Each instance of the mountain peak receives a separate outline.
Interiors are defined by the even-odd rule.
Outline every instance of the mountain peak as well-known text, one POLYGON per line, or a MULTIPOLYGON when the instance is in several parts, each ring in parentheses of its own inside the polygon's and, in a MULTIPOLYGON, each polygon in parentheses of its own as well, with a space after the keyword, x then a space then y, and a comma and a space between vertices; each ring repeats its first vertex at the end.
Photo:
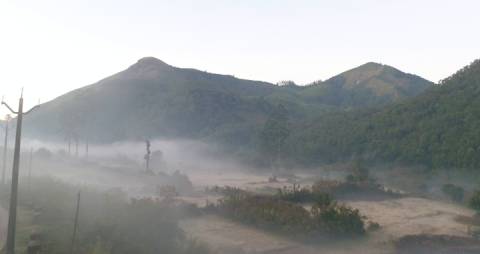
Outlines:
POLYGON ((384 70, 397 70, 397 69, 391 66, 380 63, 374 62, 368 62, 366 63, 361 65, 355 68, 350 70, 351 71, 359 71, 376 72, 377 76, 378 75, 384 70))
POLYGON ((363 67, 381 67, 386 66, 380 63, 374 62, 368 62, 360 66, 359 67, 365 66, 363 67))
POLYGON ((405 73, 391 66, 373 62, 367 62, 367 63, 346 71, 327 80, 317 85, 305 89, 303 93, 309 93, 316 96, 316 100, 328 104, 337 106, 348 107, 368 106, 377 105, 385 105, 392 102, 417 95, 433 84, 429 81, 417 76, 405 73))
POLYGON ((163 73, 172 69, 172 67, 164 62, 154 57, 144 57, 139 59, 136 63, 132 65, 124 72, 120 75, 124 76, 146 79, 152 79, 156 78, 163 73))
POLYGON ((169 65, 167 64, 161 60, 154 57, 143 57, 137 61, 136 65, 143 65, 151 66, 153 65, 162 66, 169 65))

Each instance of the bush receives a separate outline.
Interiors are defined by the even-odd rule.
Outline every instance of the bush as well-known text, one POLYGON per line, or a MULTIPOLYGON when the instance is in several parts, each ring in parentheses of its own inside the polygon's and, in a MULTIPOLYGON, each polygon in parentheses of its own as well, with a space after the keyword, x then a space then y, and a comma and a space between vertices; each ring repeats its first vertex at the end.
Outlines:
POLYGON ((291 202, 298 203, 310 202, 312 197, 312 194, 310 190, 306 188, 296 189, 295 184, 294 184, 292 189, 285 187, 282 189, 278 189, 276 196, 280 199, 291 202))
POLYGON ((322 193, 314 193, 317 200, 310 211, 301 206, 292 202, 286 201, 287 199, 298 200, 303 200, 305 195, 309 197, 313 195, 311 191, 303 191, 283 193, 272 196, 267 196, 257 195, 243 191, 236 191, 226 195, 219 203, 216 210, 223 216, 248 224, 282 233, 286 233, 298 235, 312 235, 320 233, 325 233, 336 236, 345 235, 351 236, 356 235, 361 235, 365 233, 363 218, 357 209, 353 209, 336 203, 330 195, 322 193))
POLYGON ((352 176, 350 180, 348 175, 346 181, 328 180, 322 180, 316 181, 313 185, 311 189, 313 193, 326 193, 334 197, 338 198, 343 197, 360 196, 373 197, 396 198, 402 196, 402 194, 394 192, 385 188, 381 185, 376 183, 375 180, 371 179, 367 181, 360 181, 356 178, 352 176))
POLYGON ((442 192, 447 195, 448 195, 451 200, 457 202, 463 202, 464 196, 464 190, 462 187, 451 184, 446 184, 442 186, 442 192))
POLYGON ((473 209, 477 211, 477 213, 480 213, 480 190, 479 192, 478 190, 474 192, 469 201, 469 206, 473 209))
POLYGON ((369 222, 367 228, 368 231, 375 231, 379 229, 380 229, 380 224, 375 222, 369 222))
POLYGON ((354 209, 343 205, 330 205, 325 207, 323 204, 318 204, 313 206, 311 211, 314 221, 318 227, 322 228, 328 232, 337 235, 363 235, 365 232, 365 225, 363 218, 360 214, 358 209, 354 209))
MULTIPOLYGON (((76 240, 76 253, 108 253, 123 254, 132 253, 145 254, 168 253, 177 254, 206 253, 205 247, 185 237, 177 222, 180 215, 177 207, 169 203, 151 199, 134 199, 129 201, 125 193, 118 189, 102 192, 82 187, 79 218, 79 228, 76 240)), ((34 211, 33 223, 40 228, 45 238, 43 252, 52 254, 69 253, 76 202, 76 192, 81 187, 75 187, 47 178, 34 179, 30 188, 21 189, 20 204, 24 209, 34 211)))
POLYGON ((374 182, 374 179, 370 177, 369 170, 363 165, 362 161, 358 160, 353 163, 352 169, 352 173, 350 174, 346 177, 346 181, 349 183, 355 183, 374 182))
POLYGON ((219 206, 219 211, 226 216, 244 223, 259 226, 264 228, 287 233, 295 233, 300 232, 307 233, 309 230, 310 224, 308 211, 302 207, 289 202, 283 201, 267 196, 243 195, 239 195, 237 196, 228 196, 220 201, 219 206))

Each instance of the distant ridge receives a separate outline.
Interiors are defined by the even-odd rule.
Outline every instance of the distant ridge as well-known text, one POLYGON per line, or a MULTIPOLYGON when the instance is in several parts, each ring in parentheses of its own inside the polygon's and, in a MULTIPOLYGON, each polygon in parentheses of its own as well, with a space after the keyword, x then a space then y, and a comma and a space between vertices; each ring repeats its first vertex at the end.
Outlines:
POLYGON ((323 82, 318 83, 309 87, 303 91, 303 95, 309 99, 317 102, 340 107, 350 107, 354 108, 380 105, 384 105, 410 97, 416 96, 432 85, 433 83, 416 75, 408 74, 401 71, 390 66, 372 62, 370 62, 335 76, 323 82))
POLYGON ((311 163, 314 157, 317 161, 335 161, 355 157, 362 157, 371 161, 377 161, 400 162, 406 164, 420 164, 435 168, 457 168, 479 169, 480 163, 480 60, 477 60, 442 81, 439 85, 432 87, 416 97, 384 107, 362 113, 356 112, 326 116, 298 132, 291 140, 292 156, 300 159, 309 158, 311 163), (310 146, 306 146, 307 141, 310 146))
POLYGON ((313 86, 297 86, 289 81, 276 85, 267 82, 239 79, 232 76, 209 73, 194 69, 174 67, 154 57, 143 57, 123 71, 101 80, 96 83, 67 93, 45 104, 26 118, 26 135, 37 138, 60 140, 72 139, 89 140, 93 142, 112 142, 126 140, 142 140, 148 137, 177 137, 208 140, 238 146, 251 145, 255 143, 257 133, 276 106, 281 103, 287 110, 292 121, 300 122, 333 110, 341 110, 357 107, 384 105, 419 93, 432 83, 418 77, 400 72, 390 67, 372 63, 368 63, 313 86), (352 85, 352 80, 359 80, 358 84, 352 85), (387 91, 379 91, 387 87, 387 91))

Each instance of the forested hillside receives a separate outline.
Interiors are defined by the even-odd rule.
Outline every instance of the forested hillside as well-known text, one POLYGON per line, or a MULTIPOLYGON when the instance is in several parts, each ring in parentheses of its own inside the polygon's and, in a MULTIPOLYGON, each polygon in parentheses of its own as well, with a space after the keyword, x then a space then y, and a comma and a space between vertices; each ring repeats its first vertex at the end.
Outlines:
POLYGON ((311 121, 289 138, 286 146, 291 148, 287 151, 299 162, 313 163, 346 159, 362 156, 371 160, 394 161, 405 163, 423 164, 435 167, 448 167, 475 168, 480 166, 480 59, 469 65, 417 97, 397 103, 383 109, 331 114, 315 121, 311 121))
POLYGON ((257 136, 266 121, 279 105, 285 108, 289 121, 297 123, 322 115, 327 112, 347 109, 352 106, 359 107, 380 105, 416 94, 431 83, 427 81, 398 71, 392 72, 393 68, 375 64, 368 64, 331 79, 324 84, 308 86, 298 86, 289 82, 279 85, 263 82, 239 79, 229 75, 219 75, 191 69, 173 67, 156 58, 146 56, 124 71, 93 84, 68 93, 44 104, 25 119, 26 136, 49 140, 80 142, 112 142, 128 140, 142 140, 146 138, 171 137, 178 138, 201 139, 239 147, 250 146, 257 142, 257 136), (349 96, 355 101, 367 99, 365 103, 350 102, 349 96), (341 88, 329 89, 320 88, 329 86, 341 88), (336 80, 341 80, 346 84, 338 85, 336 80), (356 81, 360 83, 350 84, 356 81))
POLYGON ((340 74, 329 79, 324 82, 320 82, 310 86, 302 91, 301 93, 308 101, 345 108, 355 108, 384 105, 417 95, 434 84, 418 76, 402 72, 390 66, 376 63, 370 62, 340 74))
POLYGON ((282 92, 277 86, 264 82, 237 79, 233 76, 213 74, 191 69, 176 68, 154 58, 143 58, 126 70, 86 87, 73 91, 45 104, 26 118, 26 130, 30 135, 59 140, 66 139, 88 139, 94 142, 111 142, 132 139, 141 139, 159 137, 201 138, 215 133, 228 132, 227 136, 234 140, 243 131, 248 131, 264 119, 271 107, 267 97, 271 96, 273 101, 276 92, 282 98, 282 92))

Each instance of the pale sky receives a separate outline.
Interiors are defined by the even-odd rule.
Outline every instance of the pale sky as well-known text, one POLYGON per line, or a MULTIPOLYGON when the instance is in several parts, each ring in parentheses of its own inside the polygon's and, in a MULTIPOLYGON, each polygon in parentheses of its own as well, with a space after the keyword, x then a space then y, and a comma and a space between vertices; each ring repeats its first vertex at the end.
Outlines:
MULTIPOLYGON (((0 0, 0 96, 5 95, 7 101, 16 105, 21 86, 25 88, 25 98, 29 107, 39 99, 45 102, 71 90, 90 84, 126 68, 143 56, 154 56, 174 66, 194 68, 214 73, 229 74, 242 78, 276 82, 282 80, 292 80, 300 84, 326 78, 369 61, 373 61, 391 65, 409 73, 414 73, 433 81, 444 78, 480 56, 480 1, 454 0, 449 1, 435 0, 333 0, 329 1, 283 0, 197 0, 193 1, 137 0, 133 1, 111 0, 58 1, 50 0, 0 0)), ((2 107, 0 116, 7 112, 2 107)))

